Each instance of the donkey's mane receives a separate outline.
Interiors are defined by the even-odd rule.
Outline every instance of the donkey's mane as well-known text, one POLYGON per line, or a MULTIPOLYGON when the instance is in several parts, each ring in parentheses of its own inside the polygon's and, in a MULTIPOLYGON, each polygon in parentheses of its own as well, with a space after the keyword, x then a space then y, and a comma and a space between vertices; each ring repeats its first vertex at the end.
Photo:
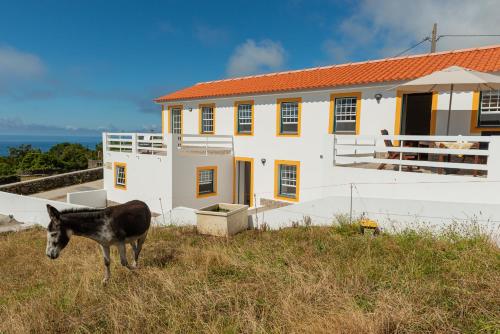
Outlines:
POLYGON ((65 209, 60 211, 61 216, 62 215, 77 215, 81 217, 89 217, 87 218, 94 217, 98 217, 103 215, 105 210, 106 209, 85 208, 71 208, 69 209, 65 209))

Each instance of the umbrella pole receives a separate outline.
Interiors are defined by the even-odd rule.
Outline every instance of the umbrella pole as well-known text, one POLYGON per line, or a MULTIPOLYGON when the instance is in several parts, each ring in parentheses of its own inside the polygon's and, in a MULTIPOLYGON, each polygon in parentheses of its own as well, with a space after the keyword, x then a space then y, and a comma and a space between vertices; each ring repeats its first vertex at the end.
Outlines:
POLYGON ((451 112, 452 100, 454 86, 455 85, 451 84, 450 96, 449 101, 449 108, 447 118, 447 122, 446 135, 449 135, 450 121, 451 112))

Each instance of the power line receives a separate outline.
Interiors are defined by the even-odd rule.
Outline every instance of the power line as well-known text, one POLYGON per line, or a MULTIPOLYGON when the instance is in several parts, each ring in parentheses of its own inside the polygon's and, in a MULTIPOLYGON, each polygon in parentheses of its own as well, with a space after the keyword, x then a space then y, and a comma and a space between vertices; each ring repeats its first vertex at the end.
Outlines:
POLYGON ((394 57, 398 57, 407 52, 415 48, 425 42, 430 40, 430 37, 425 37, 425 38, 416 44, 408 48, 394 56, 394 57))
POLYGON ((438 40, 443 37, 500 37, 500 34, 446 34, 444 35, 439 35, 437 39, 438 40))
POLYGON ((415 48, 420 45, 426 41, 428 41, 432 42, 433 47, 431 49, 431 53, 436 51, 435 50, 435 45, 437 41, 444 37, 500 37, 500 34, 446 34, 438 35, 436 38, 435 35, 437 31, 437 26, 435 23, 433 29, 432 33, 433 33, 432 39, 428 36, 424 38, 419 42, 412 46, 402 51, 393 57, 398 57, 415 48))

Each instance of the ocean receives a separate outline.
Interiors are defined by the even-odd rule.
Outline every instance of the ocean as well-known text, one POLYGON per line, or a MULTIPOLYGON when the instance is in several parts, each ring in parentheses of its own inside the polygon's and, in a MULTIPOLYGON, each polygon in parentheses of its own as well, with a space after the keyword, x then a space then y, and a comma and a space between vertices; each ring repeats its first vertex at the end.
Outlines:
POLYGON ((79 143, 90 149, 95 149, 96 144, 100 143, 103 139, 99 136, 52 136, 30 135, 0 135, 0 156, 7 156, 9 152, 8 147, 16 147, 22 144, 31 144, 33 148, 38 148, 44 152, 48 151, 53 146, 56 144, 66 142, 75 143, 79 143))

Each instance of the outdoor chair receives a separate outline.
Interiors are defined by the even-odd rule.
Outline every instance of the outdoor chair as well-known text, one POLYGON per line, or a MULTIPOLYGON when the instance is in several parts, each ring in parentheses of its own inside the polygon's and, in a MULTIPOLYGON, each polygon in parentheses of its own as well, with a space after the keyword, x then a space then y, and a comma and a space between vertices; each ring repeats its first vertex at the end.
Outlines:
MULTIPOLYGON (((403 153, 402 158, 404 160, 416 160, 418 155, 417 154, 413 154, 403 153)), ((388 151, 387 154, 387 159, 399 159, 400 155, 400 153, 398 152, 394 152, 388 151)), ((391 140, 386 139, 385 138, 384 143, 386 147, 395 147, 392 142, 391 140)), ((385 169, 385 168, 387 164, 383 163, 379 165, 378 169, 380 170, 385 169)), ((389 134, 387 130, 383 129, 382 131, 381 129, 381 135, 387 135, 389 134)), ((406 166, 406 168, 410 171, 412 171, 412 166, 406 166)))

